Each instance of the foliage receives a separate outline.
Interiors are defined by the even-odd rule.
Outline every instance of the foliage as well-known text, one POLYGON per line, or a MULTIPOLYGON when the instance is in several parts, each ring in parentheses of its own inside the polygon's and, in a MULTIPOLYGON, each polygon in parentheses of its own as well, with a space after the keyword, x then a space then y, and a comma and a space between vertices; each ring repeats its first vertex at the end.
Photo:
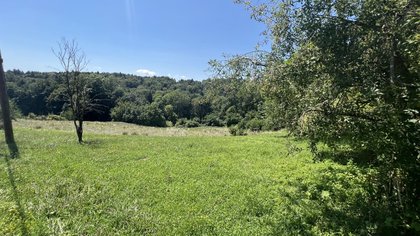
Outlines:
POLYGON ((47 120, 55 120, 59 121, 66 120, 66 118, 62 116, 51 114, 50 114, 47 116, 47 120))
POLYGON ((383 215, 389 215, 393 220, 376 219, 383 224, 375 231, 381 233, 391 230, 413 233, 417 230, 419 222, 419 211, 418 198, 420 194, 418 186, 420 165, 420 121, 420 86, 419 82, 420 60, 418 50, 420 46, 419 2, 414 0, 365 1, 321 1, 311 0, 285 1, 269 1, 255 6, 249 1, 238 1, 251 9, 253 18, 266 24, 268 40, 272 49, 268 56, 259 63, 263 65, 263 89, 268 105, 274 108, 267 113, 278 126, 284 126, 295 135, 309 138, 312 150, 319 158, 323 153, 317 148, 324 143, 335 153, 345 153, 347 160, 352 159, 356 162, 376 166, 374 205, 383 206, 383 215))
POLYGON ((229 133, 233 136, 243 136, 247 135, 246 130, 242 128, 237 125, 234 125, 229 127, 229 133))
MULTIPOLYGON (((219 78, 210 79, 203 81, 183 80, 177 81, 167 77, 143 77, 118 73, 103 73, 81 72, 80 76, 84 81, 89 91, 89 96, 91 104, 83 116, 83 120, 92 121, 119 121, 132 122, 138 124, 154 124, 163 125, 160 121, 146 121, 150 116, 139 118, 133 117, 138 115, 152 103, 156 103, 159 115, 163 112, 165 120, 176 124, 178 120, 184 118, 198 121, 200 125, 221 126, 235 124, 246 118, 250 113, 261 112, 263 108, 263 99, 259 91, 260 85, 254 81, 245 81, 227 80, 219 78), (124 112, 123 107, 129 107, 137 112, 124 112)), ((24 72, 16 70, 6 72, 10 97, 26 117, 31 112, 37 117, 51 114, 60 115, 68 119, 74 119, 71 109, 63 96, 65 90, 62 85, 62 74, 45 72, 24 72)))
POLYGON ((261 119, 254 118, 249 121, 248 122, 246 126, 249 130, 254 131, 261 131, 263 128, 265 124, 265 121, 261 119))
POLYGON ((158 104, 154 103, 143 105, 137 105, 132 103, 126 102, 119 102, 116 107, 111 110, 111 116, 114 120, 137 124, 142 125, 165 127, 166 125, 166 121, 163 112, 159 108, 158 104))
POLYGON ((175 113, 177 117, 182 118, 190 118, 191 116, 191 108, 192 110, 191 103, 191 99, 189 95, 185 92, 180 91, 178 90, 177 90, 169 92, 162 97, 161 102, 164 105, 171 105, 174 113, 175 113))
POLYGON ((200 125, 200 123, 196 120, 189 120, 179 119, 181 120, 178 120, 182 122, 177 122, 176 125, 177 127, 181 127, 192 128, 199 127, 200 125))
POLYGON ((165 119, 168 121, 172 122, 173 124, 176 123, 176 122, 178 118, 177 114, 175 113, 172 105, 165 105, 164 108, 165 119))
POLYGON ((217 114, 212 113, 207 115, 204 118, 204 124, 208 126, 224 126, 224 124, 223 120, 221 120, 217 114))
MULTIPOLYGON (((22 117, 22 116, 21 112, 17 106, 14 101, 9 101, 10 110, 11 116, 12 119, 16 119, 22 117)), ((0 107, 0 120, 1 122, 3 118, 2 112, 0 107)))

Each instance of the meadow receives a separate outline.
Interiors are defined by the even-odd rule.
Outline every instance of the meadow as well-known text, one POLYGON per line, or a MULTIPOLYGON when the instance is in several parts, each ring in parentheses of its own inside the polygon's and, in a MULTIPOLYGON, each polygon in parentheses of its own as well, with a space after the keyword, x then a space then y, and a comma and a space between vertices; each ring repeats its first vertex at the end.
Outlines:
POLYGON ((370 170, 357 167, 351 164, 342 165, 329 161, 314 161, 304 140, 295 140, 284 131, 261 133, 238 137, 229 136, 227 129, 198 128, 194 129, 150 128, 118 123, 86 123, 85 144, 78 145, 74 130, 69 122, 19 120, 15 123, 15 134, 20 155, 15 159, 6 158, 8 151, 2 136, 0 140, 0 235, 215 235, 314 235, 367 234, 378 226, 370 223, 372 216, 364 213, 369 206, 367 189, 364 184, 370 170))

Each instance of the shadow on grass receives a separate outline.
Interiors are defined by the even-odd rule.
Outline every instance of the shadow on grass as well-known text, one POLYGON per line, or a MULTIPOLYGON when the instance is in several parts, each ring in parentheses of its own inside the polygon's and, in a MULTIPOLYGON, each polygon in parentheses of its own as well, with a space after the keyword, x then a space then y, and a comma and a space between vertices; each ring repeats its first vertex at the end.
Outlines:
POLYGON ((14 141, 13 143, 9 143, 7 144, 8 146, 9 151, 10 155, 10 158, 18 158, 19 156, 19 151, 16 143, 14 141))
POLYGON ((19 224, 22 236, 23 235, 29 235, 28 232, 25 222, 26 220, 26 216, 23 206, 22 208, 21 200, 20 196, 18 192, 14 173, 12 167, 11 168, 10 157, 8 156, 4 156, 4 159, 6 163, 8 176, 12 192, 12 195, 16 205, 18 212, 19 220, 20 220, 19 224))
POLYGON ((351 151, 347 150, 343 151, 344 150, 331 150, 327 151, 322 151, 316 154, 316 155, 315 159, 318 161, 331 160, 337 163, 344 165, 348 164, 350 160, 353 164, 354 164, 360 167, 366 167, 373 166, 377 164, 376 162, 377 160, 373 152, 369 150, 359 150, 355 151, 355 150, 351 151))
POLYGON ((82 145, 90 146, 89 147, 93 148, 97 148, 101 147, 104 142, 103 140, 86 140, 88 141, 84 141, 83 140, 82 145))
POLYGON ((10 162, 11 160, 12 159, 19 158, 19 153, 18 146, 14 143, 9 143, 7 144, 9 151, 10 155, 4 155, 4 159, 6 164, 8 177, 10 184, 13 198, 15 202, 18 211, 19 221, 19 225, 21 232, 21 234, 25 236, 28 235, 28 231, 25 223, 26 221, 26 215, 21 203, 21 199, 18 192, 16 183, 15 179, 16 179, 10 162))
POLYGON ((338 168, 328 168, 328 170, 318 176, 312 187, 304 184, 296 183, 299 189, 307 192, 312 190, 311 196, 310 200, 314 200, 318 203, 310 207, 319 211, 319 216, 322 220, 319 225, 319 228, 329 231, 344 233, 344 235, 354 234, 359 235, 410 235, 417 232, 416 229, 408 228, 404 225, 397 223, 399 219, 397 211, 390 200, 389 192, 379 183, 388 183, 388 176, 385 181, 381 180, 385 174, 378 172, 380 165, 373 151, 369 150, 348 150, 332 149, 318 152, 314 158, 314 162, 321 162, 329 160, 341 165, 346 165, 351 168, 346 170, 338 168), (382 196, 388 196, 387 200, 382 196))
POLYGON ((329 234, 356 235, 369 235, 375 233, 375 225, 380 219, 380 210, 371 204, 371 199, 368 192, 370 187, 358 176, 360 173, 356 171, 330 167, 310 178, 304 178, 307 180, 297 179, 290 183, 296 191, 282 192, 281 195, 286 199, 287 205, 284 215, 285 219, 274 225, 274 235, 282 235, 286 232, 292 232, 297 235, 329 234))

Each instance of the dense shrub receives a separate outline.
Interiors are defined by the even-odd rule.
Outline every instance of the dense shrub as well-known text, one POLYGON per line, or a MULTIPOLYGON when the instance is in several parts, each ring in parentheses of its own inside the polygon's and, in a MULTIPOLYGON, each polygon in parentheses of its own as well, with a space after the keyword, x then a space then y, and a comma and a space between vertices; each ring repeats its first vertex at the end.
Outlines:
POLYGON ((187 121, 187 119, 185 118, 180 118, 180 120, 179 118, 175 124, 176 127, 184 127, 187 121))
POLYGON ((195 120, 190 120, 183 118, 182 118, 178 120, 175 126, 178 127, 183 127, 190 128, 199 127, 200 125, 201 124, 197 121, 195 120))
POLYGON ((238 124, 243 118, 237 111, 236 107, 234 106, 232 106, 227 109, 225 117, 225 122, 228 127, 238 124))
POLYGON ((230 126, 229 129, 229 133, 233 136, 243 136, 247 135, 246 130, 240 128, 236 125, 234 126, 230 126))
POLYGON ((200 125, 200 123, 198 121, 194 120, 187 120, 185 124, 185 127, 190 128, 199 127, 200 125))
POLYGON ((66 120, 66 118, 59 115, 50 114, 47 116, 47 120, 58 120, 56 121, 66 120))
POLYGON ((216 114, 212 113, 204 117, 204 124, 208 126, 215 126, 219 127, 224 126, 224 123, 216 114))
POLYGON ((72 113, 71 109, 66 109, 64 110, 60 113, 61 118, 62 117, 64 117, 64 119, 69 120, 73 120, 73 111, 72 113))
POLYGON ((111 116, 114 121, 120 121, 142 125, 151 126, 166 127, 166 121, 163 112, 156 103, 140 106, 136 106, 135 104, 127 102, 120 102, 117 106, 113 108, 111 112, 111 116))
POLYGON ((41 115, 36 115, 33 113, 29 113, 27 117, 27 118, 35 120, 47 120, 47 116, 41 115))
POLYGON ((27 117, 27 118, 31 119, 35 119, 38 117, 33 113, 29 113, 27 117))
POLYGON ((261 131, 263 128, 265 124, 265 121, 261 119, 254 118, 247 122, 246 126, 249 130, 254 131, 261 131))

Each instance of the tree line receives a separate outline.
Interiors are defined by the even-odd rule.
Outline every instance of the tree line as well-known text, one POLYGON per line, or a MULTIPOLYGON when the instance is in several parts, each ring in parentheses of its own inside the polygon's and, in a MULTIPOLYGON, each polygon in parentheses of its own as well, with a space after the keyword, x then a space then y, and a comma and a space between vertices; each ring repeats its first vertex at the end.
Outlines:
MULTIPOLYGON (((260 91, 260 83, 256 81, 237 78, 226 79, 222 78, 215 78, 202 81, 188 80, 177 80, 167 77, 143 77, 129 74, 115 73, 81 72, 80 76, 86 80, 91 105, 84 115, 84 120, 93 121, 122 121, 141 125, 162 127, 173 126, 197 127, 201 125, 214 126, 232 126, 239 125, 244 128, 249 128, 255 130, 279 128, 267 119, 264 109, 265 101, 260 91)), ((26 72, 15 69, 6 72, 8 94, 14 111, 14 116, 29 116, 33 118, 42 117, 54 119, 72 119, 73 114, 68 100, 62 97, 65 83, 63 73, 30 71, 26 72)))

